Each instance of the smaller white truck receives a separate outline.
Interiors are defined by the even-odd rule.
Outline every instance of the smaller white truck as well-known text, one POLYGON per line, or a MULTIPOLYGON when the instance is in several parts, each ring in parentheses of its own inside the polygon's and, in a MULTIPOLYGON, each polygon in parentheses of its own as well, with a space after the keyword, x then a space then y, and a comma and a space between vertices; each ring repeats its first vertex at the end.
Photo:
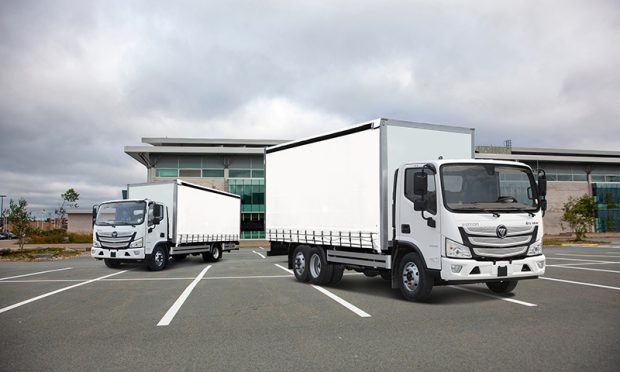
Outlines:
POLYGON ((153 183, 128 185, 128 199, 108 201, 93 207, 93 244, 90 255, 96 259, 102 259, 109 268, 117 268, 124 262, 145 262, 151 271, 164 270, 170 257, 180 261, 190 255, 202 255, 204 262, 214 262, 220 260, 223 251, 230 251, 237 248, 240 232, 240 196, 182 181, 177 179, 171 182, 153 183))

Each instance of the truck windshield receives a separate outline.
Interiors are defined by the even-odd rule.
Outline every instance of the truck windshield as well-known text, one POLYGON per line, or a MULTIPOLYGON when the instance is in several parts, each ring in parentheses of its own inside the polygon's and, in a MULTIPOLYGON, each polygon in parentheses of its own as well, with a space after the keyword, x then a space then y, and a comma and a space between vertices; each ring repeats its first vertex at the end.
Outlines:
POLYGON ((100 205, 95 222, 96 225, 110 225, 114 226, 121 225, 138 225, 143 223, 145 214, 145 202, 141 201, 129 201, 125 202, 119 202, 107 203, 100 205))
POLYGON ((456 212, 486 212, 490 213, 503 212, 525 212, 530 213, 538 209, 537 188, 532 173, 527 167, 491 164, 449 164, 441 167, 441 176, 443 197, 446 208, 456 212))

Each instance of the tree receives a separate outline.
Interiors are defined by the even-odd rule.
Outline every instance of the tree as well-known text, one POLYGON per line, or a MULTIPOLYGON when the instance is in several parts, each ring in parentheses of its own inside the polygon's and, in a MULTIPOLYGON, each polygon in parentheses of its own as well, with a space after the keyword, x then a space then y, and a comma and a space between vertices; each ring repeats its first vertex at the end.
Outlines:
POLYGON ((577 199, 571 197, 568 202, 564 204, 562 220, 568 223, 575 236, 577 241, 583 240, 586 234, 594 222, 595 218, 596 204, 593 198, 586 194, 577 199))
POLYGON ((30 214, 26 209, 28 204, 26 200, 22 198, 16 203, 12 200, 10 200, 9 210, 6 214, 7 219, 10 223, 12 227, 13 231, 18 237, 18 242, 20 249, 23 249, 26 237, 29 232, 30 228, 30 214))
POLYGON ((77 202, 79 199, 79 194, 73 188, 69 188, 65 193, 61 194, 62 202, 61 206, 56 212, 61 224, 61 226, 67 212, 65 206, 68 208, 78 208, 77 202))

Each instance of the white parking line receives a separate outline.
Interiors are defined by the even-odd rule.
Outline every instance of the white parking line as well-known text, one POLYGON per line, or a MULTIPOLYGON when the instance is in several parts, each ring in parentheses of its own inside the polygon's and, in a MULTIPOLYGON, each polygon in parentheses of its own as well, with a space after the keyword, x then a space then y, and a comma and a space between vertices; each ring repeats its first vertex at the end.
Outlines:
POLYGON ((620 271, 614 270, 597 269, 591 268, 578 267, 565 265, 547 265, 547 267, 561 268, 568 269, 585 270, 590 271, 603 272, 616 273, 620 273, 620 271))
POLYGON ((620 263, 620 262, 614 261, 590 260, 592 259, 576 259, 564 258, 546 257, 548 261, 550 259, 556 260, 571 261, 575 261, 579 262, 574 265, 597 264, 609 264, 620 263))
POLYGON ((211 264, 201 271, 201 272, 183 292, 180 296, 170 308, 164 316, 156 326, 168 326, 178 311, 184 303, 200 280, 203 278, 206 273, 211 267, 211 264))
POLYGON ((263 247, 259 247, 260 250, 265 250, 265 248, 263 247))
POLYGON ((4 308, 0 309, 0 313, 2 313, 21 306, 44 298, 64 291, 84 285, 92 283, 96 281, 99 281, 106 278, 124 273, 130 270, 124 270, 119 272, 118 272, 101 277, 93 279, 77 284, 50 292, 21 302, 4 308))
POLYGON ((541 279, 560 282, 589 286, 608 289, 619 290, 620 290, 620 288, 616 287, 602 285, 590 283, 572 281, 553 278, 547 277, 539 277, 539 279, 541 279))
POLYGON ((620 256, 612 256, 600 254, 576 254, 562 253, 558 253, 555 255, 566 256, 586 257, 594 257, 613 258, 620 258, 620 256))
POLYGON ((593 262, 589 262, 569 263, 565 263, 554 265, 546 265, 549 266, 571 266, 590 265, 605 265, 616 264, 620 264, 620 262, 602 261, 603 262, 595 261, 593 262))
POLYGON ((259 256, 264 259, 267 258, 262 254, 258 252, 254 251, 252 252, 256 254, 259 256))
POLYGON ((481 292, 467 288, 459 286, 453 286, 451 285, 447 287, 449 287, 468 292, 474 293, 480 295, 497 299, 505 301, 514 303, 525 306, 532 307, 536 307, 537 305, 535 304, 504 297, 499 296, 488 293, 481 292))
POLYGON ((72 267, 68 267, 66 268, 50 270, 39 272, 32 273, 14 276, 10 277, 0 278, 0 281, 11 279, 19 278, 24 277, 36 275, 53 272, 62 271, 72 269, 72 267))
MULTIPOLYGON (((315 285, 311 285, 311 286, 340 304, 356 314, 361 317, 370 317, 372 316, 359 308, 343 299, 322 287, 315 285)), ((278 264, 274 265, 278 267, 290 273, 290 274, 294 274, 293 271, 278 264)))

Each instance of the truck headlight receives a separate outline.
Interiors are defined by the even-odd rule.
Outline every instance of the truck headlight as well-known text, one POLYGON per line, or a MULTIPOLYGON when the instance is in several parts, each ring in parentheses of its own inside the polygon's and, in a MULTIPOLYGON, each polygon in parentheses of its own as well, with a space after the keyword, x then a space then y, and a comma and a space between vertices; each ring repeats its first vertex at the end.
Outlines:
POLYGON ((446 238, 445 250, 445 254, 447 257, 458 258, 472 258, 472 255, 470 249, 464 245, 451 240, 446 238))
POLYGON ((543 245, 541 240, 539 240, 529 246, 527 254, 529 256, 539 255, 542 254, 542 247, 543 245))
POLYGON ((130 243, 130 248, 141 248, 143 245, 143 238, 140 238, 130 243))
POLYGON ((98 248, 102 247, 101 246, 101 243, 99 241, 95 240, 93 240, 93 247, 98 248))

